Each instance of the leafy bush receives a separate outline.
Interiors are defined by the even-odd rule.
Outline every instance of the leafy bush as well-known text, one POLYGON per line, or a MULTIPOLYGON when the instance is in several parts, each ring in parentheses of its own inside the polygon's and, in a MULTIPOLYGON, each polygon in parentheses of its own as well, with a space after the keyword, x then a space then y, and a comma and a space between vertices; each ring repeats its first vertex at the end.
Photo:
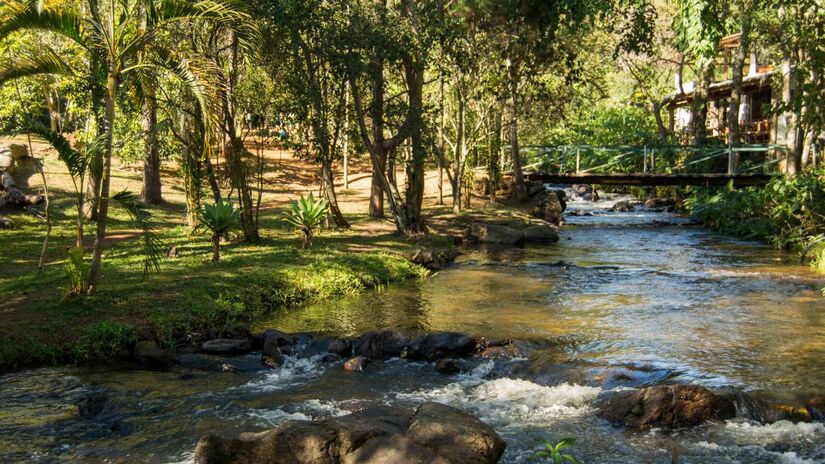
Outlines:
POLYGON ((66 291, 66 296, 85 294, 89 270, 89 266, 85 263, 83 249, 82 247, 73 247, 68 250, 68 255, 65 268, 67 277, 69 281, 69 285, 66 291))
POLYGON ((325 199, 314 199, 312 192, 306 197, 302 196, 299 200, 294 201, 290 203, 291 210, 286 215, 287 221, 303 233, 302 250, 310 246, 313 234, 321 225, 328 212, 328 205, 325 199))
POLYGON ((793 178, 777 177, 764 187, 750 187, 735 190, 732 186, 715 191, 709 190, 697 190, 685 202, 687 208, 696 217, 724 233, 742 238, 763 240, 781 248, 797 250, 808 256, 812 256, 815 264, 821 267, 822 244, 825 239, 825 170, 804 172, 793 178))
POLYGON ((231 202, 220 199, 215 204, 204 204, 199 213, 201 223, 198 227, 204 227, 212 233, 210 238, 213 248, 213 262, 219 261, 220 257, 220 242, 231 229, 237 225, 240 215, 240 210, 236 209, 231 202))
POLYGON ((107 320, 102 321, 87 327, 83 330, 82 334, 73 347, 73 352, 76 359, 81 360, 91 360, 108 358, 113 356, 120 350, 128 347, 136 342, 137 338, 136 333, 136 329, 133 325, 107 320))

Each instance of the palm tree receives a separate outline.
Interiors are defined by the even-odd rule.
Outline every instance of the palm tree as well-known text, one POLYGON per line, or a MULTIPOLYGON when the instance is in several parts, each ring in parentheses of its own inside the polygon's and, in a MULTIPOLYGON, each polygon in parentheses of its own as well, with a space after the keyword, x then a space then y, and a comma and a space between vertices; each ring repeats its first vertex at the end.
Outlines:
MULTIPOLYGON (((137 75, 133 81, 141 81, 140 77, 153 72, 167 72, 182 80, 196 98, 205 115, 214 114, 209 86, 204 84, 196 67, 196 62, 183 59, 162 43, 162 31, 181 21, 203 19, 232 25, 248 23, 248 15, 237 10, 230 1, 218 0, 87 0, 81 4, 69 3, 56 9, 46 9, 43 0, 31 0, 9 5, 13 10, 9 19, 0 28, 0 41, 17 31, 45 31, 64 37, 86 53, 90 64, 88 73, 78 72, 65 63, 56 53, 45 50, 32 58, 13 61, 0 71, 0 85, 9 79, 39 74, 92 75, 93 87, 103 88, 104 116, 104 146, 98 195, 98 218, 92 260, 88 280, 88 292, 95 292, 100 275, 102 254, 106 233, 110 195, 111 164, 114 144, 114 125, 117 115, 117 96, 126 75, 137 75)), ((206 117, 205 121, 211 124, 212 118, 206 117)), ((206 137, 213 132, 205 130, 206 137)))

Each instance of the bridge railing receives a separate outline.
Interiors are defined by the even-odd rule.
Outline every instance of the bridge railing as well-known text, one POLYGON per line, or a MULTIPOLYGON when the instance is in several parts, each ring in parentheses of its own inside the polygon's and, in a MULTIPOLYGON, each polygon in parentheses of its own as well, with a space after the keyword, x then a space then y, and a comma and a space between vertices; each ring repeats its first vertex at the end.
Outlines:
POLYGON ((746 145, 716 145, 694 146, 668 145, 620 146, 561 145, 543 146, 536 145, 521 147, 524 170, 557 174, 682 174, 697 173, 742 174, 771 173, 776 172, 779 164, 785 159, 787 151, 786 146, 771 144, 748 144, 746 145))

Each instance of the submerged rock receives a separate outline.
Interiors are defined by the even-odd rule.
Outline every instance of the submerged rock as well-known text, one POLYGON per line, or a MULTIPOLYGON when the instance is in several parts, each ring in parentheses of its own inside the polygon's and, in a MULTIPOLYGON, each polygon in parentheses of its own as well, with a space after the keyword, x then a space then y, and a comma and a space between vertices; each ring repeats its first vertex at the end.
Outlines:
POLYGON ((180 355, 176 361, 184 368, 203 371, 216 372, 252 372, 261 370, 260 364, 255 360, 248 357, 237 357, 229 358, 222 356, 218 356, 195 353, 188 353, 180 355))
POLYGON ((438 361, 435 367, 438 372, 442 374, 448 375, 452 375, 460 373, 466 369, 465 365, 459 360, 452 358, 445 358, 438 361))
POLYGON ((476 341, 466 335, 456 332, 442 332, 438 333, 433 333, 421 336, 410 342, 405 351, 405 355, 408 359, 419 360, 434 361, 446 357, 458 357, 470 355, 476 352, 476 341))
POLYGON ((99 415, 106 407, 109 402, 109 398, 107 394, 102 392, 93 392, 83 397, 75 403, 78 408, 79 416, 85 419, 92 419, 99 415))
POLYGON ((245 433, 235 437, 225 437, 212 434, 201 438, 196 447, 194 461, 198 464, 249 464, 360 463, 411 463, 476 464, 496 463, 507 445, 491 428, 473 416, 446 405, 435 403, 424 403, 414 413, 407 409, 382 406, 373 407, 344 416, 315 422, 290 420, 271 430, 260 433, 245 433))
POLYGON ((245 354, 253 350, 248 338, 242 338, 240 339, 215 339, 204 342, 201 346, 201 351, 205 353, 224 355, 232 355, 245 354))
POLYGON ((656 427, 673 428, 698 425, 708 420, 724 420, 734 418, 737 413, 733 399, 729 396, 715 393, 701 386, 684 384, 680 385, 647 387, 639 390, 619 391, 600 404, 600 415, 610 421, 622 424, 632 429, 645 430, 656 427))
POLYGON ((564 191, 547 191, 538 196, 535 208, 533 209, 532 214, 534 217, 545 220, 554 225, 559 225, 562 220, 562 213, 564 212, 566 205, 564 202, 564 191))

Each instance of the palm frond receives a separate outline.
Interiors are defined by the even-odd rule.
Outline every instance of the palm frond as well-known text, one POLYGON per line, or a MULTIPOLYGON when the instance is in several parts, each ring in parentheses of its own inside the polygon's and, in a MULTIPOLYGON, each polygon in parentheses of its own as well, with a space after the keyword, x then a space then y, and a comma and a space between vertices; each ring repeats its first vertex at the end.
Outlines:
POLYGON ((0 86, 11 80, 27 77, 46 74, 74 76, 73 69, 50 48, 44 48, 33 52, 27 57, 8 60, 2 65, 0 65, 0 86))
POLYGON ((47 142, 57 151, 59 159, 65 164, 71 176, 75 179, 82 177, 86 172, 88 165, 88 157, 73 148, 68 140, 63 135, 52 130, 48 127, 39 122, 32 121, 20 128, 20 132, 28 132, 34 134, 39 138, 47 142))
POLYGON ((112 196, 111 199, 128 213, 133 222, 142 230, 142 237, 144 256, 144 276, 151 272, 159 272, 162 258, 163 242, 151 226, 151 212, 138 199, 136 195, 128 191, 124 190, 112 196))
POLYGON ((216 71, 210 68, 212 64, 201 60, 190 60, 179 57, 167 47, 153 46, 146 62, 137 66, 145 68, 153 68, 160 71, 165 71, 176 77, 196 99, 202 115, 203 131, 204 138, 203 146, 207 156, 212 146, 211 137, 219 123, 218 96, 214 89, 218 88, 217 84, 208 84, 208 76, 218 75, 216 71))
POLYGON ((26 7, 17 11, 5 22, 0 27, 0 40, 4 40, 10 35, 15 32, 30 30, 39 30, 54 33, 66 37, 82 47, 88 49, 89 42, 82 19, 72 9, 66 8, 55 10, 42 9, 41 2, 33 2, 26 7))

